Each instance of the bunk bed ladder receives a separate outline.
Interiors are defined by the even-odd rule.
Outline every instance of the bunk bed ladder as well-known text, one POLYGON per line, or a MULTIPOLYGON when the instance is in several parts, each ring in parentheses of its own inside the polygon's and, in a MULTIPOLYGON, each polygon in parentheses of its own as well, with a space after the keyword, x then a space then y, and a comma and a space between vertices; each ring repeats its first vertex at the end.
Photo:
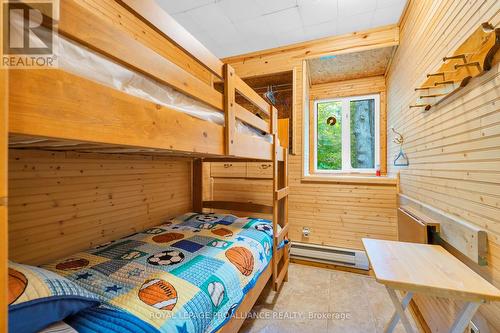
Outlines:
POLYGON ((280 247, 287 237, 289 225, 288 222, 288 194, 289 190, 288 185, 288 149, 282 149, 280 145, 277 132, 278 122, 278 113, 276 108, 271 105, 271 118, 273 138, 273 228, 274 232, 273 243, 273 258, 272 262, 273 268, 273 290, 277 291, 288 278, 289 252, 287 245, 280 247), (280 153, 283 153, 282 161, 279 161, 280 153), (282 229, 278 233, 278 224, 282 229))

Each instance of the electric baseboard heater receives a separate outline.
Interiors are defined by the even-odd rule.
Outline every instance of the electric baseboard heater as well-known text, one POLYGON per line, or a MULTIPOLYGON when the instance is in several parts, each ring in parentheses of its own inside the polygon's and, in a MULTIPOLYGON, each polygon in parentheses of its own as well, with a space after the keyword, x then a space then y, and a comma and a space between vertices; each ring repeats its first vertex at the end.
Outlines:
POLYGON ((345 266, 358 269, 369 270, 369 264, 368 259, 364 251, 318 245, 294 242, 291 243, 291 258, 318 262, 328 264, 345 266))

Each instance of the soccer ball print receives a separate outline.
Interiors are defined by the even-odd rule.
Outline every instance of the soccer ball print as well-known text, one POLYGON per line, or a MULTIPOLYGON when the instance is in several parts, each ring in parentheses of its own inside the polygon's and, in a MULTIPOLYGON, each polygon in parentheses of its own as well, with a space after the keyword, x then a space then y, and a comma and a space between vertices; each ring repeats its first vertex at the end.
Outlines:
POLYGON ((152 265, 158 266, 173 265, 180 263, 184 260, 185 256, 184 255, 181 251, 176 250, 173 250, 169 251, 165 251, 157 253, 148 258, 148 263, 152 265))

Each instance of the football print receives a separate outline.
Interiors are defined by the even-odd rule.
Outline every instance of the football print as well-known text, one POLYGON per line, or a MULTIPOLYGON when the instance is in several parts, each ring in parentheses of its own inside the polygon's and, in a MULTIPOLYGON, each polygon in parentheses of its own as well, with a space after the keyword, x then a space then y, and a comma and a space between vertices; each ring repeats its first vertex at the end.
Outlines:
POLYGON ((87 259, 81 258, 71 258, 59 263, 56 265, 56 269, 64 271, 73 270, 78 270, 89 265, 89 261, 87 259))
POLYGON ((210 231, 214 234, 223 237, 229 237, 233 236, 233 232, 230 230, 226 228, 220 228, 210 231))
POLYGON ((183 261, 185 257, 183 253, 181 251, 175 250, 171 250, 173 251, 166 251, 157 253, 152 256, 148 258, 148 263, 152 265, 161 266, 178 264, 179 263, 183 261))
POLYGON ((146 304, 154 307, 159 310, 167 310, 171 311, 175 306, 177 302, 177 292, 175 288, 169 283, 163 280, 159 279, 152 279, 144 282, 139 291, 138 294, 139 299, 146 304))
POLYGON ((184 235, 180 233, 170 232, 168 233, 162 234, 152 237, 152 240, 157 243, 166 243, 170 242, 184 238, 184 235))
POLYGON ((16 270, 9 268, 8 271, 8 303, 9 305, 15 302, 24 292, 27 286, 28 282, 26 276, 22 273, 16 270))

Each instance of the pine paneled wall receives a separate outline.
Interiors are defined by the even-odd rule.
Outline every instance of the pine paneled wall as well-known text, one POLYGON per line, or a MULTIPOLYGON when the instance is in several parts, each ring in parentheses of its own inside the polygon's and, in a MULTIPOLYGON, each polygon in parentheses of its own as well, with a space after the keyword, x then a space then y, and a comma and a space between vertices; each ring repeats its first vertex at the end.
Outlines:
MULTIPOLYGON (((409 6, 401 28, 400 44, 387 77, 388 95, 388 122, 404 135, 405 141, 404 147, 410 161, 410 167, 401 170, 400 189, 402 193, 469 222, 476 224, 488 231, 488 268, 472 267, 495 285, 500 288, 500 171, 500 79, 498 64, 484 76, 473 79, 465 89, 452 99, 426 113, 418 109, 409 109, 408 106, 416 101, 415 87, 426 80, 426 74, 434 72, 441 64, 441 58, 450 54, 482 23, 488 21, 497 27, 500 22, 500 3, 496 0, 457 1, 453 0, 413 0, 409 6)), ((457 310, 457 304, 441 299, 418 297, 417 303, 432 332, 445 332, 457 310)), ((481 305, 476 321, 482 332, 500 332, 500 303, 481 305)), ((388 140, 389 148, 389 165, 398 148, 388 140)), ((396 168, 390 168, 391 172, 398 172, 396 168)))
POLYGON ((41 264, 108 241, 113 240, 158 224, 173 216, 187 212, 191 209, 191 162, 187 160, 128 155, 92 154, 20 150, 9 150, 9 251, 10 259, 29 264, 41 264))
MULTIPOLYGON (((302 67, 296 67, 297 92, 295 93, 296 127, 295 138, 298 150, 296 155, 290 155, 289 162, 289 222, 290 226, 289 235, 292 241, 298 241, 308 243, 357 249, 362 249, 361 238, 366 237, 397 240, 396 210, 397 206, 396 185, 379 185, 356 183, 349 184, 308 182, 302 180, 303 106, 304 102, 303 87, 302 67), (309 237, 302 237, 302 227, 308 227, 311 232, 309 237)), ((255 203, 272 204, 272 189, 270 181, 256 179, 246 180, 226 178, 213 178, 212 183, 212 196, 214 200, 250 201, 255 203)), ((354 80, 333 85, 318 85, 316 90, 311 87, 311 94, 324 96, 325 88, 329 95, 338 94, 340 90, 344 94, 351 95, 372 93, 381 91, 385 81, 379 77, 368 79, 354 80)))
MULTIPOLYGON (((297 93, 296 109, 297 113, 297 130, 295 138, 300 149, 296 155, 290 156, 289 163, 289 184, 290 188, 289 203, 290 237, 295 241, 356 249, 363 249, 361 238, 366 237, 397 240, 397 230, 396 211, 397 201, 395 185, 381 185, 357 183, 347 184, 342 184, 330 182, 308 182, 303 180, 303 155, 303 101, 305 97, 301 93, 297 93), (309 237, 302 237, 302 227, 308 227, 311 232, 309 237)), ((308 93, 312 99, 317 98, 338 97, 383 92, 384 80, 379 77, 373 77, 311 86, 308 93)), ((303 80, 298 83, 298 92, 303 92, 303 80)), ((298 77, 302 77, 302 68, 299 73, 298 77)))

